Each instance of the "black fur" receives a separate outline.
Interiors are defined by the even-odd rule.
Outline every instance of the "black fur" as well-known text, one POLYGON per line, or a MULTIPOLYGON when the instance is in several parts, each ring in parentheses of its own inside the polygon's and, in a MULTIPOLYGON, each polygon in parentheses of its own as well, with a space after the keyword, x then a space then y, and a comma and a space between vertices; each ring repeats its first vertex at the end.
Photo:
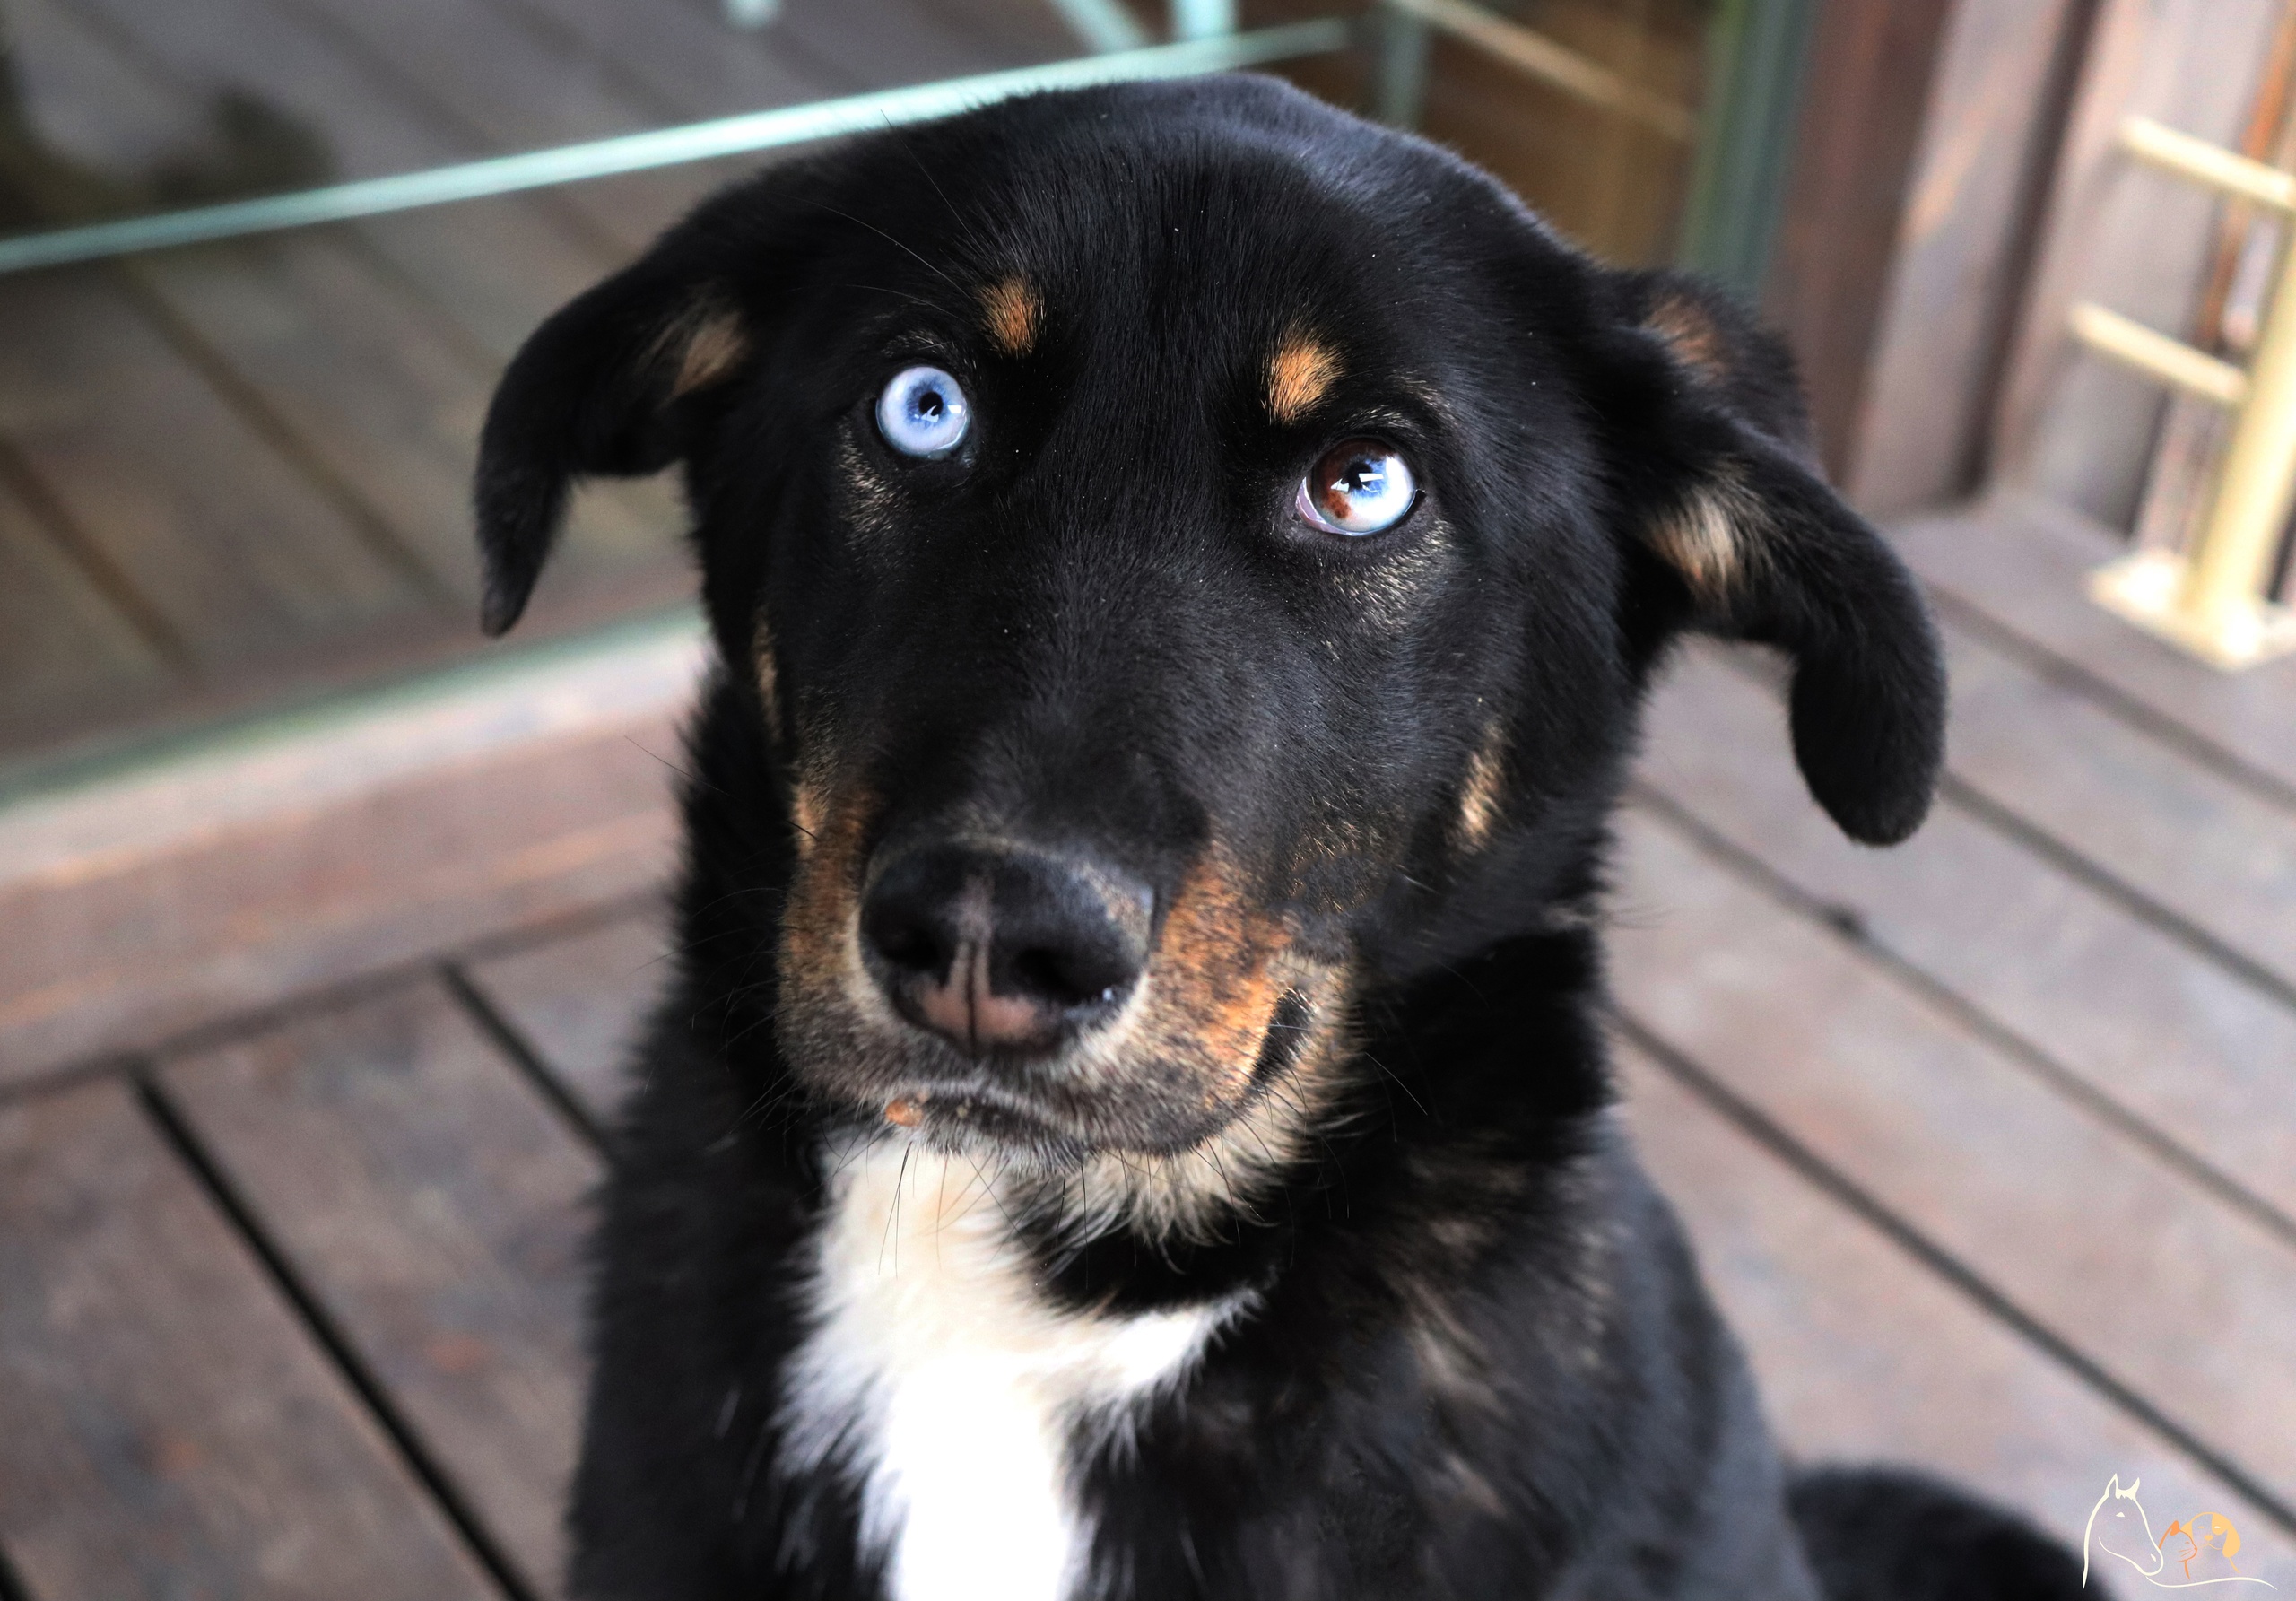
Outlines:
POLYGON ((1250 1293, 1254 1306, 1140 1422, 1133 1449, 1090 1453, 1077 1484, 1096 1532, 1091 1595, 1231 1597, 1886 1597, 2070 1596, 2061 1552, 2020 1523, 1926 1484, 1823 1476, 1788 1490, 1741 1359, 1612 1114, 1593 905, 1639 699, 1669 641, 1691 627, 1774 646, 1791 665, 1794 747, 1814 795, 1852 836, 1884 843, 1918 825, 1938 771, 1944 698, 1937 649, 1911 580, 1815 473, 1789 364, 1732 304, 1683 279, 1598 267, 1457 160, 1259 79, 1047 95, 847 145, 729 189, 541 329, 510 368, 488 421, 477 494, 492 630, 516 620, 577 476, 685 466, 719 669, 693 728, 679 973, 643 1047, 597 1249, 595 1382, 573 1510, 575 1593, 605 1598, 874 1596, 850 1484, 776 1471, 781 1369, 806 1328, 799 1266, 822 1204, 822 1139, 922 1109, 918 1139, 1010 1165, 1019 1236, 1049 1301, 1118 1312, 1250 1293), (987 831, 1101 865, 1154 892, 1157 993, 1205 1029, 1265 991, 1249 1062, 1142 1048, 1083 1075, 1066 1055, 969 1057, 918 1029, 887 1025, 824 978, 875 866, 908 848, 987 831), (1299 1108, 1297 1151, 1233 1178, 1203 1228, 1081 1224, 1072 1189, 1100 1158, 1185 1164, 1232 1126, 1299 1108), (1326 446, 1365 435, 1404 452, 1423 499, 1395 532, 1349 543, 1292 515, 1292 490, 1326 446), (869 421, 884 382, 918 360, 957 374, 977 417, 948 460, 900 459, 869 421), (1300 415, 1268 400, 1270 352, 1303 336, 1333 360, 1300 415), (984 296, 1011 282, 1034 309, 1003 343, 983 331, 984 296), (1251 942, 1282 944, 1283 985, 1251 942))

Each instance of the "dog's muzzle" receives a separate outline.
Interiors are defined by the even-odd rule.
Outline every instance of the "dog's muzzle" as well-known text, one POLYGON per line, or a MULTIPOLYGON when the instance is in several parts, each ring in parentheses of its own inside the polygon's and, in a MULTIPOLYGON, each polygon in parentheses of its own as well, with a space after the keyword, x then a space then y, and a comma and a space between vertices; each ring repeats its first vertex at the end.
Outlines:
POLYGON ((1121 1010, 1148 965, 1154 899, 1151 887, 1117 868, 1003 841, 935 842, 902 850, 873 874, 860 909, 861 945, 871 976, 902 1017, 975 1058, 1046 1056, 1121 1010))

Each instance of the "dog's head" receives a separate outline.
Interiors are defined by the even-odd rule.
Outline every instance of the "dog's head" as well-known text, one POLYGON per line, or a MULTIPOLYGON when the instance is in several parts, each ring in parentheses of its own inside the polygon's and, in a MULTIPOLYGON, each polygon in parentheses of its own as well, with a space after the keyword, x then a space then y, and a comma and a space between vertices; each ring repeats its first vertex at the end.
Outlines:
POLYGON ((1894 841, 1924 815, 1939 761, 1944 691, 1934 639, 1908 576, 1813 471, 1787 362, 1726 303, 1684 280, 1605 270, 1559 241, 1488 178, 1427 144, 1358 122, 1265 79, 1230 79, 1048 95, 858 142, 730 189, 539 330, 509 371, 487 423, 478 494, 491 631, 524 606, 574 477, 686 466, 715 639, 779 763, 797 863, 780 927, 779 1040, 819 1097, 931 1133, 1057 1158, 1187 1153, 1271 1107, 1309 1101, 1352 986, 1532 925, 1585 892, 1650 663, 1686 627, 1766 642, 1791 658, 1794 744, 1814 795, 1855 838, 1894 841))

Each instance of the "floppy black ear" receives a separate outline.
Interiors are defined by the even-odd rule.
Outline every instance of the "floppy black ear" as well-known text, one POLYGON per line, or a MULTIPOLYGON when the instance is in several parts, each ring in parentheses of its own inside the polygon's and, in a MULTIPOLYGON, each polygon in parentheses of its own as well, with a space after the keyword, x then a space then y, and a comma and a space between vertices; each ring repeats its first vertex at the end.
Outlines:
POLYGON ((1597 358, 1614 452, 1613 481, 1630 532, 1649 553, 1688 627, 1774 647, 1791 660, 1790 723, 1796 757, 1813 795, 1850 837, 1874 845, 1907 838, 1927 814, 1942 764, 1947 690, 1940 647, 1915 581, 1876 531, 1842 501, 1821 475, 1792 363, 1782 344, 1719 292, 1673 274, 1622 276, 1617 319, 1597 358))
POLYGON ((474 497, 484 578, 482 625, 490 635, 504 632, 521 614, 560 528, 570 488, 578 478, 596 474, 631 475, 657 472, 682 456, 689 400, 732 378, 748 357, 752 335, 728 290, 713 282, 683 231, 674 232, 639 261, 578 297, 547 319, 517 352, 494 394, 483 431, 474 497))

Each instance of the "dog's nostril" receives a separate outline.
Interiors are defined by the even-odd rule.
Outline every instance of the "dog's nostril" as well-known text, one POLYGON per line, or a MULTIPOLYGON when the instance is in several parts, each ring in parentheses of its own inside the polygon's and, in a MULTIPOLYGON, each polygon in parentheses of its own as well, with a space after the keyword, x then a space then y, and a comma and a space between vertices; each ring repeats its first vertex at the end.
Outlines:
POLYGON ((955 953, 957 941, 953 929, 938 928, 903 908, 884 909, 874 919, 865 916, 863 936, 875 954, 890 966, 902 970, 937 977, 946 974, 955 953))
POLYGON ((1110 1000, 1136 976, 1136 970, 1114 952, 1090 948, 1065 949, 1057 946, 1030 948, 1013 953, 1008 962, 1012 988, 1066 1007, 1082 1007, 1110 1000))
POLYGON ((877 984, 904 1017, 973 1053, 1050 1048, 1119 1003, 1145 967, 1151 892, 1123 874, 1029 850, 939 844, 906 852, 879 872, 863 903, 861 927, 865 955, 877 984))

